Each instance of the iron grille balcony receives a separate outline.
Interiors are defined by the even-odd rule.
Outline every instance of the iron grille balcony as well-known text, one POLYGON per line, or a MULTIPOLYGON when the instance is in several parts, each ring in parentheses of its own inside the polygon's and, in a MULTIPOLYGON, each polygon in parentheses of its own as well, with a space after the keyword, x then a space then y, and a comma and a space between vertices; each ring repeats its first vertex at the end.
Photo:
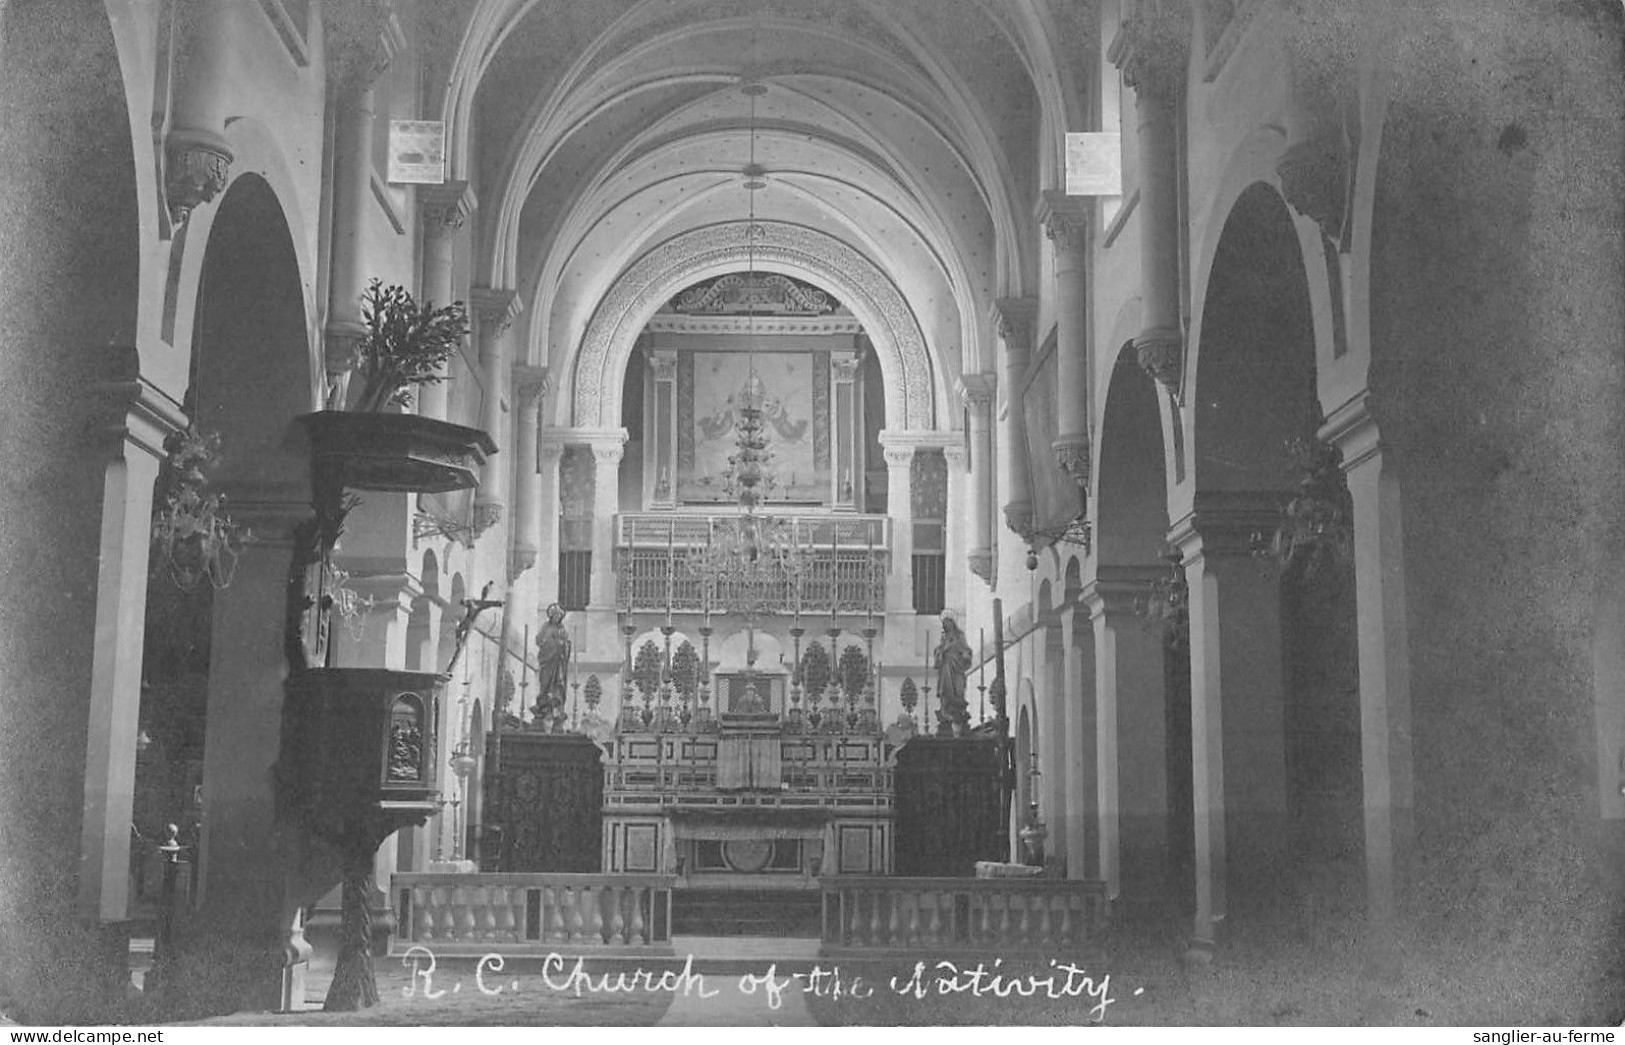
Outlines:
POLYGON ((623 514, 617 518, 618 606, 632 612, 727 613, 828 614, 859 615, 884 613, 889 565, 890 519, 878 515, 806 516, 761 514, 774 527, 777 543, 753 562, 732 572, 720 573, 712 566, 738 524, 739 513, 704 515, 680 513, 623 514))

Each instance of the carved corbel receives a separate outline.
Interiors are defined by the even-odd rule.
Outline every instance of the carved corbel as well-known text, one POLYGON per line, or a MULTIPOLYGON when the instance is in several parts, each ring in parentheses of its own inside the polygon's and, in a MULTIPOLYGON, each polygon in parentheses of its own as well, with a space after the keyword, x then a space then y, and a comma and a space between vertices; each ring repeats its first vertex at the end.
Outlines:
POLYGON ((176 130, 169 133, 165 148, 165 194, 172 224, 177 226, 184 223, 198 206, 212 201, 226 186, 234 156, 224 139, 209 132, 176 130))
POLYGON ((1143 371, 1160 384, 1176 394, 1180 386, 1184 368, 1183 337, 1178 329, 1159 329, 1144 332, 1133 341, 1138 364, 1143 371))
POLYGON ((1002 507, 1007 527, 1017 536, 1025 541, 1032 532, 1033 526, 1032 504, 1027 501, 1013 501, 1002 507))
POLYGON ((971 551, 968 555, 968 565, 971 572, 981 578, 991 586, 995 583, 994 566, 995 559, 991 549, 979 549, 971 551))
POLYGON ((1191 29, 1191 16, 1187 0, 1141 0, 1134 14, 1123 23, 1118 36, 1111 44, 1107 57, 1122 70, 1125 82, 1141 96, 1170 100, 1183 90, 1188 67, 1191 29))
POLYGON ((1058 465, 1074 482, 1078 487, 1082 496, 1087 497, 1091 474, 1091 446, 1087 436, 1074 435, 1060 437, 1051 444, 1058 465))

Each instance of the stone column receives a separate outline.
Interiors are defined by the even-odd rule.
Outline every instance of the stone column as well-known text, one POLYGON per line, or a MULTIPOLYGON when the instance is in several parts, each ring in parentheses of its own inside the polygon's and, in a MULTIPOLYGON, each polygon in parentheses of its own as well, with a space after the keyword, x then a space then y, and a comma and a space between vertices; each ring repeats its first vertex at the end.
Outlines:
POLYGON ((243 975, 250 979, 217 985, 255 1007, 282 1008, 303 1002, 303 978, 310 951, 302 936, 301 903, 305 900, 298 870, 309 856, 302 828, 278 822, 273 779, 279 748, 287 667, 283 645, 288 576, 293 561, 293 528, 310 514, 304 500, 270 501, 232 492, 233 519, 250 528, 257 538, 243 553, 229 589, 215 593, 211 639, 214 650, 230 652, 212 657, 208 686, 199 863, 199 921, 205 938, 232 945, 249 963, 219 962, 222 975, 243 975))
POLYGON ((966 492, 971 480, 966 468, 968 454, 954 432, 954 439, 943 446, 947 477, 946 500, 947 504, 944 539, 945 570, 944 577, 944 606, 960 623, 965 621, 967 586, 966 578, 968 529, 974 524, 963 506, 971 504, 966 492))
POLYGON ((968 414, 970 442, 971 498, 970 503, 968 564, 970 571, 993 587, 995 577, 994 568, 993 513, 995 500, 991 426, 996 378, 991 374, 967 374, 960 377, 960 392, 968 414))
POLYGON ((1004 423, 1000 469, 1006 477, 1008 499, 1003 508, 1006 526, 1025 541, 1032 528, 1031 485, 1024 427, 1020 398, 1032 354, 1037 307, 1037 298, 1000 298, 994 303, 993 314, 1000 337, 1005 346, 1004 423))
POLYGON ((244 30, 239 22, 246 5, 190 0, 177 5, 175 17, 175 61, 171 95, 170 129, 165 139, 165 195, 171 222, 177 226, 186 221, 196 207, 211 201, 225 188, 234 156, 224 136, 229 92, 224 88, 234 73, 230 60, 231 40, 244 30))
POLYGON ((1281 503, 1279 495, 1236 493, 1199 495, 1196 510, 1173 526, 1170 537, 1183 556, 1189 590, 1196 901, 1192 946, 1210 953, 1232 904, 1233 886, 1244 885, 1249 896, 1266 903, 1282 867, 1287 830, 1283 665, 1280 626, 1280 581, 1278 564, 1253 553, 1253 534, 1269 531, 1278 522, 1281 503))
POLYGON ((360 297, 371 279, 365 246, 368 217, 376 206, 371 192, 375 163, 375 100, 373 84, 389 63, 395 41, 378 26, 369 27, 367 18, 355 25, 355 39, 332 40, 334 81, 330 88, 335 108, 333 199, 329 252, 329 286, 325 338, 329 408, 342 409, 346 401, 355 345, 365 331, 360 312, 360 297))
POLYGON ((1161 384, 1177 393, 1183 376, 1183 324, 1180 310, 1178 158, 1175 119, 1177 103, 1186 88, 1190 30, 1189 18, 1182 4, 1163 1, 1143 4, 1141 11, 1124 23, 1122 33, 1108 57, 1122 69, 1126 83, 1135 90, 1139 187, 1138 222, 1140 233, 1142 328, 1134 342, 1140 367, 1161 384))
POLYGON ((1051 445, 1058 465, 1075 483, 1079 491, 1079 511, 1085 510, 1090 483, 1091 449, 1089 418, 1089 353, 1087 260, 1089 245, 1089 211, 1082 200, 1048 189, 1040 200, 1040 219, 1054 248, 1057 385, 1057 436, 1051 445))
POLYGON ((544 606, 559 598, 560 511, 560 465, 565 446, 562 430, 548 428, 541 431, 538 448, 538 502, 539 506, 538 571, 539 599, 544 606))
POLYGON ((913 613, 912 582, 912 538, 911 467, 915 451, 914 442, 899 435, 883 432, 880 439, 888 473, 888 513, 892 524, 891 567, 887 585, 886 609, 888 613, 913 613))
POLYGON ((507 507, 509 495, 508 476, 513 466, 511 430, 507 422, 508 380, 514 354, 511 343, 514 321, 523 306, 515 291, 476 287, 472 294, 475 315, 482 383, 481 426, 497 444, 500 452, 487 458, 475 497, 473 521, 476 534, 481 534, 500 521, 507 507))
POLYGON ((1104 813, 1095 764, 1099 756, 1097 745, 1097 703, 1095 694, 1094 647, 1087 630, 1088 609, 1074 600, 1063 607, 1059 613, 1063 663, 1062 719, 1064 759, 1064 785, 1066 800, 1063 835, 1067 877, 1077 879, 1096 876, 1105 836, 1104 813), (1092 851, 1098 858, 1091 864, 1089 857, 1092 851))
POLYGON ((539 453, 541 401, 550 386, 546 368, 516 365, 513 369, 514 397, 518 405, 515 435, 517 457, 514 502, 514 521, 508 570, 510 583, 537 564, 542 549, 544 502, 539 453))
POLYGON ((1361 748, 1368 921, 1375 947, 1390 947, 1395 929, 1397 893, 1415 843, 1411 708, 1400 487, 1398 478, 1385 464, 1379 431, 1369 409, 1368 393, 1364 392, 1329 415, 1321 436, 1340 449, 1353 505, 1354 545, 1361 721, 1361 748))
POLYGON ((84 774, 84 796, 78 876, 78 908, 86 922, 124 921, 129 915, 130 824, 133 818, 132 783, 135 776, 153 496, 166 435, 186 425, 179 405, 147 382, 137 381, 134 401, 114 435, 117 441, 113 459, 105 467, 102 492, 100 554, 95 607, 95 634, 84 774))
POLYGON ((862 482, 858 449, 861 439, 860 428, 861 424, 860 405, 856 397, 858 366, 856 355, 832 353, 831 366, 831 409, 833 414, 832 435, 833 449, 831 465, 832 481, 832 505, 836 510, 855 511, 857 488, 862 482))
MULTIPOLYGON (((649 378, 654 406, 653 415, 646 423, 644 446, 643 487, 645 503, 652 508, 675 509, 677 477, 677 367, 678 358, 675 350, 649 352, 649 378)), ((638 365, 635 359, 628 365, 638 365)))
POLYGON ((1136 614, 1136 603, 1150 596, 1152 581, 1163 572, 1157 568, 1100 566, 1096 580, 1085 586, 1081 602, 1087 607, 1093 626, 1095 720, 1097 728, 1097 772, 1100 806, 1100 846, 1095 874, 1107 884, 1109 898, 1133 902, 1161 900, 1167 896, 1168 816, 1166 700, 1161 630, 1148 630, 1136 614))
POLYGON ((1046 847, 1048 859, 1064 860, 1068 850, 1066 770, 1066 701, 1062 639, 1058 615, 1053 614, 1039 621, 1031 636, 1033 651, 1032 678, 1041 695, 1039 705, 1041 736, 1040 750, 1040 812, 1049 832, 1046 847))
POLYGON ((627 436, 623 428, 592 438, 590 444, 595 460, 594 510, 595 522, 592 553, 592 587, 591 607, 596 610, 614 611, 617 605, 616 576, 613 558, 617 542, 616 517, 619 511, 619 469, 627 436))
MULTIPOLYGON (((475 205, 472 191, 465 181, 451 181, 439 186, 422 186, 418 188, 423 234, 423 301, 439 309, 455 301, 454 260, 460 234, 475 205)), ((447 379, 419 387, 417 395, 417 411, 420 415, 440 420, 448 420, 450 391, 447 379)), ((440 372, 445 378, 446 368, 442 367, 440 372)))

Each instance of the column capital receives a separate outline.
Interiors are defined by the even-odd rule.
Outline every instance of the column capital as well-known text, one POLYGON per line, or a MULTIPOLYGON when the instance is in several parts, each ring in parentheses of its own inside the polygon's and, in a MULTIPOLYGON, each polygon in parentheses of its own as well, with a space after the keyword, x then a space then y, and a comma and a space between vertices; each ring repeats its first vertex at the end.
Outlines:
POLYGON ((991 548, 978 548, 969 552, 967 556, 968 567, 972 573, 986 581, 990 586, 994 584, 994 571, 995 557, 991 548))
POLYGON ((599 466, 604 467, 618 465, 623 457, 628 434, 624 428, 590 430, 576 429, 571 432, 570 441, 588 446, 599 466))
POLYGON ((912 464, 916 447, 912 444, 882 444, 882 455, 888 467, 892 469, 909 468, 912 464))
POLYGON ((1167 576, 1168 566, 1147 564, 1136 566, 1098 566, 1095 578, 1084 585, 1079 593, 1077 603, 1093 619, 1102 617, 1117 618, 1137 615, 1145 599, 1153 593, 1157 581, 1167 576))
POLYGON ((522 410, 528 410, 539 407, 541 398, 551 387, 549 368, 517 363, 512 369, 512 387, 515 398, 522 410))
POLYGON ((1092 448, 1088 434, 1071 433, 1060 437, 1052 442, 1052 449, 1058 465, 1074 482, 1082 493, 1087 497, 1092 473, 1092 448))
POLYGON ((649 362, 655 381, 675 381, 677 377, 677 368, 678 358, 675 350, 662 350, 648 353, 649 362))
POLYGON ((1184 368, 1184 345, 1183 334, 1178 328, 1156 328, 1143 331, 1133 342, 1138 364, 1143 371, 1159 384, 1176 393, 1181 385, 1184 368))
POLYGON ((568 428, 552 426, 544 426, 539 429, 538 448, 540 454, 561 457, 571 443, 578 441, 577 430, 568 428))
POLYGON ((971 373, 961 375, 956 381, 956 391, 960 399, 969 410, 973 419, 985 419, 994 398, 997 387, 996 375, 989 373, 971 373))
POLYGON ((962 442, 956 442, 941 446, 942 452, 950 468, 962 468, 969 455, 967 449, 962 442))
POLYGON ((1136 12, 1124 21, 1108 49, 1107 58, 1122 70, 1125 81, 1142 98, 1154 98, 1161 101, 1170 100, 1184 85, 1189 55, 1191 22, 1188 0, 1140 0, 1136 12))
POLYGON ((1046 235, 1054 244, 1058 255, 1071 255, 1080 259, 1087 246, 1088 240, 1090 209, 1083 198, 1067 196, 1062 190, 1043 190, 1035 210, 1035 215, 1046 235))
POLYGON ((1039 303, 1037 297, 1007 297, 994 300, 990 310, 999 336, 1006 344, 1007 352, 1025 359, 1032 350, 1039 303))
POLYGON ((351 17, 337 20, 327 34, 327 44, 329 76, 337 81, 346 93, 369 90, 396 57, 406 49, 408 41, 390 0, 378 3, 355 5, 358 10, 351 17))
POLYGON ((1170 528, 1169 540, 1181 553, 1187 562, 1199 557, 1250 557, 1266 543, 1280 523, 1282 510, 1290 497, 1289 493, 1276 491, 1216 491, 1198 494, 1193 509, 1170 528))
POLYGON ((429 236, 449 235, 462 228, 477 206, 477 199, 470 183, 465 180, 450 180, 438 185, 418 186, 416 198, 424 225, 425 234, 429 236))
POLYGON ((1033 528, 1033 510, 1031 502, 1026 500, 1016 500, 1003 505, 1003 512, 1007 528, 1025 541, 1033 528))
POLYGON ((472 310, 481 322, 493 326, 496 336, 504 333, 523 309, 523 301, 515 290, 486 287, 473 287, 470 294, 472 310))
POLYGON ((1336 447, 1342 454, 1342 469, 1348 473, 1375 459, 1380 459, 1382 447, 1378 422, 1372 410, 1370 389, 1364 389, 1330 412, 1317 433, 1317 438, 1336 447))

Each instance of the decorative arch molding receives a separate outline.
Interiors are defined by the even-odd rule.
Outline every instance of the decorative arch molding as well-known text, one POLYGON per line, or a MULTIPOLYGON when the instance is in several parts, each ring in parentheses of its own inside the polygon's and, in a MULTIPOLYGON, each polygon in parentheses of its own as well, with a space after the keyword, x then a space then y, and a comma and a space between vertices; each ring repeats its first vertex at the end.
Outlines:
POLYGON ((256 177, 267 184, 281 207, 299 272, 307 326, 305 351, 310 385, 310 409, 320 409, 325 368, 321 355, 315 296, 315 262, 308 237, 302 233, 307 227, 296 181, 281 146, 270 130, 252 119, 242 118, 228 122, 225 137, 235 153, 230 179, 214 202, 200 206, 176 232, 171 251, 162 322, 166 335, 164 340, 176 350, 169 353, 162 371, 163 379, 177 390, 177 398, 185 392, 193 349, 193 336, 205 254, 222 201, 236 183, 246 177, 256 177))
POLYGON ((749 261, 760 268, 799 275, 829 288, 858 316, 876 349, 885 385, 887 427, 903 429, 934 429, 938 394, 921 327, 899 290, 873 261, 836 238, 804 226, 772 221, 739 221, 709 226, 683 233, 650 250, 618 277, 598 306, 582 338, 574 371, 571 417, 576 426, 606 426, 619 424, 621 375, 645 323, 672 294, 694 280, 749 261))

